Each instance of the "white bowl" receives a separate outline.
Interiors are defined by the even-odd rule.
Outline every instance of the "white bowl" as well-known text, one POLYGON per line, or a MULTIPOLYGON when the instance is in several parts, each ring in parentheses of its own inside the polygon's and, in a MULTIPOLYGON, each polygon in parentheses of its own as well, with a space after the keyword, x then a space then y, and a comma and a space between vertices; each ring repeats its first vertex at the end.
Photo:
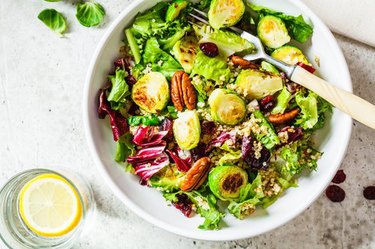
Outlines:
MULTIPOLYGON (((104 84, 115 59, 119 54, 119 49, 124 38, 123 32, 124 28, 131 24, 134 17, 137 13, 150 8, 155 4, 156 0, 134 0, 119 16, 111 25, 99 44, 90 64, 85 87, 83 104, 84 126, 92 155, 101 175, 116 195, 132 210, 141 217, 155 225, 177 234, 197 239, 210 240, 230 240, 246 238, 258 235, 280 226, 291 220, 307 208, 320 195, 330 182, 339 166, 345 154, 351 132, 351 118, 335 110, 330 121, 317 137, 319 149, 323 151, 324 155, 319 161, 318 170, 307 177, 302 177, 299 181, 299 187, 288 189, 284 195, 265 211, 259 212, 244 220, 238 220, 229 215, 224 218, 227 226, 218 231, 206 231, 196 228, 204 220, 197 215, 192 218, 185 218, 180 211, 172 206, 168 206, 162 196, 157 190, 141 186, 138 181, 138 177, 124 172, 123 168, 114 161, 115 146, 108 120, 99 120, 97 116, 97 92, 104 84)), ((303 49, 309 59, 319 71, 323 78, 348 91, 352 91, 351 81, 347 65, 342 53, 335 39, 329 30, 314 13, 298 0, 285 0, 281 1, 267 0, 258 0, 253 2, 293 15, 302 14, 310 20, 314 27, 314 34, 311 42, 304 44, 303 49), (316 65, 315 58, 320 58, 320 68, 316 65)))

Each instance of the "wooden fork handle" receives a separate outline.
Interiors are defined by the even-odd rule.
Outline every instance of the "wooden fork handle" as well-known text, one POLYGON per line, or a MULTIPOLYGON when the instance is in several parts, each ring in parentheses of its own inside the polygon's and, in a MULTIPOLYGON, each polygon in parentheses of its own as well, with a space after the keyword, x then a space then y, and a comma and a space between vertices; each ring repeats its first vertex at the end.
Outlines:
POLYGON ((297 66, 292 74, 291 80, 313 91, 323 98, 329 102, 334 106, 340 110, 346 113, 358 121, 374 129, 375 129, 375 106, 363 99, 349 92, 336 87, 327 82, 311 73, 299 66, 297 66))

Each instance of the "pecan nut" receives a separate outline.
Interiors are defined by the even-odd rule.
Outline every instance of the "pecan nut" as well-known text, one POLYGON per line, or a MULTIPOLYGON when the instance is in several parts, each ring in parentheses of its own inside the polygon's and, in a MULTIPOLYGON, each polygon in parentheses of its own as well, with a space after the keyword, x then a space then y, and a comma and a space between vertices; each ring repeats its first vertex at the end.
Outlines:
POLYGON ((273 124, 283 124, 291 121, 296 118, 300 111, 298 108, 297 108, 283 114, 272 114, 268 116, 269 121, 273 124))
POLYGON ((177 71, 173 76, 171 82, 171 98, 173 103, 175 107, 178 111, 182 111, 185 107, 190 110, 191 110, 195 109, 196 105, 196 95, 194 87, 192 84, 188 74, 182 71, 177 71))
POLYGON ((211 167, 210 159, 207 157, 203 157, 194 163, 194 164, 185 175, 181 185, 181 190, 186 191, 191 191, 195 189, 198 189, 204 182, 207 179, 209 171, 211 167))
POLYGON ((231 58, 232 63, 236 66, 238 66, 242 68, 243 69, 259 69, 259 66, 256 64, 244 59, 243 58, 239 56, 233 55, 231 58))

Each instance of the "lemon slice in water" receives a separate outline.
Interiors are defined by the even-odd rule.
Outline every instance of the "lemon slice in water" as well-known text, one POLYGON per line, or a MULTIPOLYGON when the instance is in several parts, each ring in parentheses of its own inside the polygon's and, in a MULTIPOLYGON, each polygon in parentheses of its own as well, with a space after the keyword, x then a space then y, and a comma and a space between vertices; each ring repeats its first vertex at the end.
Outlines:
POLYGON ((20 191, 19 204, 19 208, 20 214, 24 222, 30 230, 39 235, 49 237, 63 236, 73 230, 79 223, 82 217, 82 207, 80 199, 76 189, 64 178, 56 174, 47 173, 38 176, 29 181, 20 191))

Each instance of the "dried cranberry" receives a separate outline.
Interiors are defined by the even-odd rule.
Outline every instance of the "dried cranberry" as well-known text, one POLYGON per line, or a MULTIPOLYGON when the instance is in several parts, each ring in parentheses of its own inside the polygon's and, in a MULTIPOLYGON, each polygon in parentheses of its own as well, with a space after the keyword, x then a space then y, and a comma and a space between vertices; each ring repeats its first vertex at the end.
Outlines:
POLYGON ((288 134, 288 139, 286 143, 288 144, 296 141, 303 138, 304 136, 304 135, 303 131, 301 127, 294 128, 290 126, 287 126, 283 128, 278 132, 287 132, 288 134))
POLYGON ((176 207, 176 208, 180 210, 186 217, 190 217, 190 215, 192 211, 192 204, 193 204, 190 199, 189 199, 187 195, 183 194, 177 194, 178 201, 172 204, 176 207))
POLYGON ((212 133, 216 130, 216 126, 215 122, 211 121, 203 121, 201 124, 202 134, 205 135, 210 134, 214 134, 212 133))
POLYGON ((345 198, 345 191, 340 187, 336 185, 330 185, 326 190, 326 196, 333 202, 342 202, 345 198))
POLYGON ((191 150, 191 153, 194 161, 196 161, 201 158, 205 156, 206 154, 205 152, 206 146, 207 145, 201 142, 198 145, 198 146, 191 150))
POLYGON ((215 57, 219 54, 219 50, 216 44, 215 44, 211 42, 205 42, 207 43, 202 43, 198 46, 200 46, 200 48, 205 55, 211 57, 215 57))
POLYGON ((264 112, 268 112, 272 110, 275 106, 276 105, 276 101, 274 97, 271 95, 269 95, 260 100, 259 105, 261 111, 264 112))
POLYGON ((332 180, 333 183, 339 184, 344 182, 346 178, 346 175, 343 170, 338 170, 336 174, 332 180))
POLYGON ((129 85, 133 86, 131 85, 134 85, 137 81, 134 76, 130 75, 126 77, 126 81, 129 85))
POLYGON ((242 141, 242 146, 241 151, 242 155, 242 159, 253 168, 258 169, 266 168, 268 165, 271 155, 270 151, 268 149, 263 146, 259 152, 260 154, 260 158, 258 154, 258 159, 256 155, 256 150, 254 145, 255 139, 251 137, 244 137, 242 141))
POLYGON ((369 200, 375 200, 375 186, 369 186, 365 188, 363 192, 364 197, 369 200))

